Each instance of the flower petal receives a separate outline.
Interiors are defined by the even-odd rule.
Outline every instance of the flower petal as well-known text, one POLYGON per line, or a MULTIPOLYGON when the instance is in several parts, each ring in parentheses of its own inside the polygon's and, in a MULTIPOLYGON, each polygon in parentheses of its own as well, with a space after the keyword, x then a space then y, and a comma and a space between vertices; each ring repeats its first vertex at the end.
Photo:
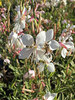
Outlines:
POLYGON ((64 47, 61 52, 61 55, 64 59, 66 57, 67 51, 64 47))
POLYGON ((33 70, 29 70, 29 78, 35 78, 35 71, 33 70))
POLYGON ((36 62, 39 62, 39 60, 42 60, 43 56, 45 52, 45 51, 41 49, 37 49, 35 52, 35 58, 36 62))
POLYGON ((27 58, 28 59, 30 57, 34 50, 34 48, 25 48, 20 52, 19 57, 19 59, 23 59, 27 58))
POLYGON ((70 41, 71 42, 67 42, 63 44, 69 49, 74 49, 74 43, 70 41))
POLYGON ((45 100, 53 100, 54 98, 57 94, 56 93, 52 93, 52 94, 49 92, 47 92, 44 97, 45 100))
POLYGON ((39 73, 43 71, 44 71, 44 66, 46 66, 42 63, 39 63, 41 64, 37 67, 39 71, 39 73))
POLYGON ((23 15, 26 13, 24 12, 28 10, 24 7, 22 10, 22 15, 23 15))
POLYGON ((55 71, 55 67, 53 63, 48 63, 47 66, 49 67, 47 67, 50 72, 54 72, 55 71))
POLYGON ((44 99, 47 100, 48 100, 48 98, 52 95, 50 94, 52 93, 48 92, 44 95, 44 99))
POLYGON ((52 93, 51 96, 46 100, 53 100, 57 94, 56 93, 52 93))
POLYGON ((34 40, 32 36, 28 34, 24 34, 22 37, 22 42, 23 40, 24 45, 28 46, 32 46, 32 45, 34 42, 34 40))
POLYGON ((36 43, 37 45, 41 45, 42 44, 43 45, 45 43, 46 39, 46 35, 45 31, 41 31, 37 36, 36 39, 36 43))
POLYGON ((53 29, 51 29, 47 31, 46 34, 46 42, 49 42, 52 38, 53 40, 53 34, 54 36, 53 29))
POLYGON ((46 62, 46 63, 50 63, 48 62, 52 61, 52 55, 50 54, 45 54, 44 56, 43 54, 42 60, 46 62), (50 57, 49 58, 49 56, 50 56, 50 57))
POLYGON ((19 20, 21 16, 20 10, 20 6, 19 4, 16 8, 17 13, 17 17, 16 17, 15 21, 18 21, 19 20))
POLYGON ((22 29, 25 28, 25 20, 21 20, 21 27, 22 29))
POLYGON ((51 50, 55 50, 59 48, 60 47, 59 43, 55 40, 52 40, 49 46, 51 50))
POLYGON ((20 22, 16 23, 14 29, 13 27, 13 32, 14 30, 17 34, 18 33, 23 31, 20 24, 18 23, 20 22))

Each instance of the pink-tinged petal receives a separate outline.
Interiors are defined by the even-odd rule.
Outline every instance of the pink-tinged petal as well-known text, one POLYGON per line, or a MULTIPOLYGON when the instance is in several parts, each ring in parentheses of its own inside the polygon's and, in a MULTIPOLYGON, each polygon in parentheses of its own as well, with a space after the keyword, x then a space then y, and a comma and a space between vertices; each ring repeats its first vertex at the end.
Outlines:
POLYGON ((23 31, 21 32, 20 33, 19 31, 18 36, 20 35, 24 35, 23 31))
POLYGON ((60 43, 59 42, 60 46, 66 49, 68 48, 61 42, 60 43))
POLYGON ((6 18, 6 17, 3 13, 2 16, 5 20, 6 18))
POLYGON ((33 15, 29 20, 29 22, 32 22, 34 19, 33 15))
POLYGON ((70 41, 71 42, 67 42, 63 44, 68 48, 66 49, 74 49, 74 43, 70 41))
POLYGON ((23 50, 21 49, 17 51, 18 54, 23 50))
POLYGON ((29 78, 35 78, 35 71, 33 70, 29 70, 29 78))
POLYGON ((39 3, 36 5, 35 11, 35 13, 40 4, 39 3))
POLYGON ((73 29, 72 33, 75 34, 75 31, 73 29))
POLYGON ((46 86, 44 82, 41 82, 44 88, 46 86))

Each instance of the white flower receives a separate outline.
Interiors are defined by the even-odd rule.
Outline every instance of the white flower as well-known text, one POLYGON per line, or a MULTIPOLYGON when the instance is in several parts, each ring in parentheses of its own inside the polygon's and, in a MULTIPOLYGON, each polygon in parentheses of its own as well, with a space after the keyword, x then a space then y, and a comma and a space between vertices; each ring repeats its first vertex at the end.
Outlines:
POLYGON ((36 60, 39 60, 44 53, 44 50, 41 49, 41 45, 43 45, 45 40, 44 41, 45 38, 43 34, 45 34, 45 32, 43 31, 39 33, 36 38, 36 43, 34 46, 34 40, 32 36, 28 34, 23 35, 22 37, 22 41, 24 45, 29 46, 25 48, 20 52, 19 57, 19 59, 23 59, 28 58, 31 56, 32 53, 36 60), (42 37, 42 38, 41 39, 41 37, 42 37))
POLYGON ((72 52, 74 51, 74 44, 71 40, 73 39, 71 35, 72 34, 66 34, 68 35, 64 34, 59 37, 60 47, 64 47, 63 48, 61 52, 61 55, 64 59, 67 55, 68 57, 71 53, 72 52))
POLYGON ((29 77, 31 78, 35 78, 35 71, 33 70, 29 70, 29 77))
POLYGON ((52 40, 53 38, 53 30, 52 29, 50 30, 46 31, 48 32, 42 31, 36 36, 36 43, 35 45, 34 40, 32 36, 28 34, 26 34, 22 36, 22 40, 24 44, 24 45, 28 46, 28 48, 25 48, 20 52, 19 57, 21 59, 29 58, 31 56, 32 52, 34 56, 37 61, 39 61, 41 59, 45 52, 45 50, 41 48, 44 48, 45 43, 49 43, 49 45, 50 49, 55 50, 59 47, 59 43, 54 40, 52 40), (32 47, 29 47, 30 45, 32 47))
POLYGON ((19 22, 17 23, 15 23, 15 25, 13 29, 14 32, 19 33, 23 31, 23 29, 20 24, 19 22))
POLYGON ((44 97, 44 100, 53 100, 57 94, 55 93, 53 93, 47 92, 44 97))
POLYGON ((19 37, 17 33, 12 31, 9 36, 8 39, 10 42, 9 46, 10 44, 11 48, 14 44, 16 48, 18 48, 22 49, 26 46, 22 43, 21 37, 20 39, 20 35, 19 37))
POLYGON ((53 6, 57 6, 60 1, 61 0, 51 0, 51 5, 53 6))
POLYGON ((39 73, 43 71, 44 71, 44 69, 45 65, 46 63, 48 71, 50 72, 54 72, 55 71, 55 67, 53 63, 51 62, 52 60, 52 54, 51 57, 46 56, 48 55, 44 55, 43 54, 42 59, 44 62, 45 60, 45 64, 43 63, 42 62, 40 63, 39 64, 37 68, 38 68, 39 72, 39 73))
POLYGON ((25 74, 23 77, 23 81, 24 80, 27 78, 35 78, 35 71, 34 70, 30 70, 26 73, 25 74))
POLYGON ((10 60, 6 58, 5 60, 4 58, 4 63, 6 63, 10 64, 10 60))
POLYGON ((67 1, 66 0, 62 0, 62 1, 66 7, 67 4, 67 1))
POLYGON ((15 19, 15 23, 16 21, 14 29, 12 29, 18 33, 22 31, 22 29, 26 28, 25 27, 25 22, 26 14, 25 16, 26 8, 24 7, 23 6, 22 10, 21 12, 20 5, 19 5, 16 7, 17 15, 15 19))
POLYGON ((58 49, 59 47, 59 43, 55 40, 53 40, 53 38, 54 34, 53 29, 51 29, 46 32, 46 36, 45 43, 49 45, 49 49, 53 51, 54 50, 58 49))

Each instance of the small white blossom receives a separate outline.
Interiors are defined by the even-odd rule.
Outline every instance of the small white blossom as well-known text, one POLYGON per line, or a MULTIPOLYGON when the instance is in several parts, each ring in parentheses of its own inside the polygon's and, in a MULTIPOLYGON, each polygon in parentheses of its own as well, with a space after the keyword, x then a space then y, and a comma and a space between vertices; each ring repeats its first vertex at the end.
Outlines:
POLYGON ((25 46, 22 42, 21 37, 20 39, 20 35, 19 37, 17 33, 12 31, 9 36, 8 39, 10 41, 9 44, 11 48, 14 44, 15 46, 15 47, 19 49, 23 49, 25 46))
POLYGON ((44 100, 53 100, 57 94, 56 93, 52 93, 48 92, 44 95, 44 100))
POLYGON ((25 28, 25 19, 26 19, 26 15, 25 16, 26 8, 25 7, 22 7, 22 9, 20 9, 20 5, 19 5, 16 7, 17 15, 15 19, 15 26, 13 30, 18 33, 24 30, 23 29, 25 28), (21 11, 22 10, 22 11, 21 11))
POLYGON ((31 78, 35 78, 35 71, 33 70, 29 70, 29 77, 31 78))
POLYGON ((4 63, 6 63, 10 64, 10 60, 6 58, 5 60, 4 58, 4 63))
POLYGON ((64 47, 63 48, 61 52, 61 55, 64 59, 67 55, 68 57, 71 53, 72 52, 74 51, 74 43, 72 41, 73 38, 72 38, 71 34, 67 34, 63 33, 59 38, 60 47, 64 47))
POLYGON ((43 37, 42 32, 43 34, 46 32, 43 31, 39 33, 36 38, 36 43, 34 46, 34 40, 32 36, 28 34, 23 35, 22 40, 23 44, 29 47, 22 48, 24 49, 20 52, 19 57, 19 59, 23 59, 28 58, 32 55, 30 54, 33 54, 34 58, 38 60, 40 59, 40 55, 41 57, 44 53, 44 50, 41 49, 40 44, 41 46, 44 42, 44 35, 43 37), (42 36, 42 40, 41 38, 42 36), (30 47, 31 45, 31 49, 30 47))
POLYGON ((55 67, 53 63, 51 62, 52 60, 52 54, 51 57, 48 57, 48 55, 43 55, 42 58, 42 60, 46 63, 41 63, 43 62, 39 63, 39 64, 37 68, 38 68, 39 72, 45 71, 44 70, 45 64, 47 65, 47 68, 49 72, 54 72, 55 71, 55 67))

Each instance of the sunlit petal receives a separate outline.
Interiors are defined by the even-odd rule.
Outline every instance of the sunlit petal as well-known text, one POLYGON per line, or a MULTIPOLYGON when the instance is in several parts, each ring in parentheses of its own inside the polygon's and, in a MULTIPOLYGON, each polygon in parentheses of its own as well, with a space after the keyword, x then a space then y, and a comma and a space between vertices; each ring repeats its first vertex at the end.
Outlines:
POLYGON ((64 59, 66 57, 67 51, 64 47, 61 52, 61 55, 64 59))
POLYGON ((32 36, 28 34, 26 34, 22 36, 22 40, 24 44, 24 45, 28 46, 32 46, 32 45, 34 42, 34 40, 32 36))
POLYGON ((49 42, 52 38, 53 40, 53 34, 54 36, 53 29, 51 29, 47 31, 46 34, 46 41, 49 42))
POLYGON ((49 46, 51 50, 55 50, 59 48, 60 47, 59 43, 55 40, 53 40, 51 41, 49 46))
POLYGON ((53 63, 48 63, 47 66, 49 67, 47 67, 50 72, 54 72, 55 71, 55 67, 53 63))
POLYGON ((43 71, 44 71, 44 66, 46 66, 42 63, 40 63, 37 68, 38 68, 39 72, 39 73, 43 71))
POLYGON ((38 45, 42 44, 43 45, 45 43, 46 39, 46 35, 45 31, 42 31, 37 35, 36 40, 36 44, 38 45))
POLYGON ((69 50, 69 48, 73 49, 74 47, 74 43, 70 41, 71 42, 67 42, 64 44, 69 50))
POLYGON ((19 59, 23 59, 27 58, 28 59, 30 57, 34 50, 34 48, 25 48, 20 52, 19 57, 19 59))

